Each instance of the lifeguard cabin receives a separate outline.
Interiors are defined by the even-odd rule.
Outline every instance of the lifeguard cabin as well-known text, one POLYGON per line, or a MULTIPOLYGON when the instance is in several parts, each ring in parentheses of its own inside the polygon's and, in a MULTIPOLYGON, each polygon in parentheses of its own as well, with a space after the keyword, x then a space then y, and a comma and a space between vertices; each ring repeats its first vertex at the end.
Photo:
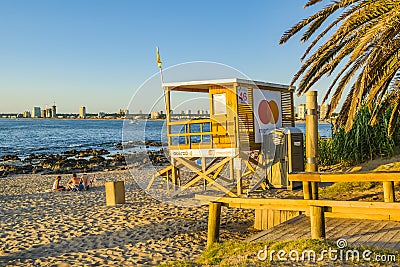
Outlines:
POLYGON ((169 191, 171 187, 179 193, 193 186, 203 186, 204 191, 209 188, 223 192, 230 196, 240 196, 247 187, 247 191, 261 187, 268 188, 267 169, 262 150, 263 136, 272 130, 284 127, 294 127, 295 120, 294 113, 293 90, 286 85, 232 78, 228 79, 175 82, 164 84, 166 108, 166 130, 171 161, 171 165, 156 173, 152 178, 147 188, 148 189, 155 185, 156 177, 164 177, 164 181, 161 186, 166 185, 169 191), (209 95, 209 118, 191 118, 187 120, 176 120, 171 117, 171 99, 175 92, 202 93, 209 95), (252 183, 244 179, 251 176, 258 178, 252 183), (191 175, 182 175, 185 170, 189 171, 191 175))

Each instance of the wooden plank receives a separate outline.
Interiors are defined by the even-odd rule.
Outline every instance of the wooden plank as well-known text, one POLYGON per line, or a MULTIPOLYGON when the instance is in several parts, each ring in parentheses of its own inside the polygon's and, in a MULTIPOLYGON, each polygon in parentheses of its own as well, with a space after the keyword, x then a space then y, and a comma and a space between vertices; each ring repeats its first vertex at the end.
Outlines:
MULTIPOLYGON (((300 205, 293 205, 289 206, 284 204, 276 205, 253 204, 241 203, 229 203, 228 206, 233 208, 252 209, 272 209, 290 211, 306 211, 308 208, 308 206, 300 205)), ((207 203, 209 202, 204 202, 207 203)))
POLYGON ((325 200, 310 200, 308 201, 309 205, 316 205, 328 207, 352 207, 357 208, 376 209, 400 209, 400 203, 393 203, 377 202, 373 202, 351 201, 345 201, 325 200))
POLYGON ((262 226, 263 217, 262 219, 263 213, 263 209, 255 209, 255 213, 254 228, 258 230, 263 230, 263 224, 262 226))
POLYGON ((320 182, 320 174, 318 173, 305 173, 301 172, 303 173, 289 173, 288 175, 288 179, 291 181, 311 182, 312 181, 320 182))
POLYGON ((220 190, 231 196, 235 196, 235 194, 234 194, 224 187, 216 182, 211 178, 207 176, 214 171, 219 168, 220 165, 223 165, 227 163, 231 158, 228 157, 211 167, 207 170, 204 172, 200 171, 198 165, 194 163, 183 158, 177 158, 176 160, 184 165, 196 173, 199 176, 195 179, 194 179, 181 187, 179 192, 181 192, 186 189, 193 185, 202 178, 203 178, 210 182, 211 183, 220 190))
POLYGON ((159 171, 154 174, 149 182, 148 186, 147 186, 146 190, 149 190, 153 184, 156 178, 163 175, 170 170, 173 169, 173 165, 172 164, 159 171))
POLYGON ((350 223, 348 226, 349 227, 342 227, 338 228, 341 230, 338 234, 338 239, 341 238, 342 238, 346 239, 349 243, 354 241, 356 239, 355 234, 358 234, 361 227, 361 226, 366 223, 362 220, 356 219, 349 219, 350 223))
POLYGON ((370 172, 362 173, 364 172, 356 173, 306 173, 292 173, 288 174, 289 181, 299 181, 322 182, 356 182, 373 181, 377 182, 378 181, 400 181, 400 172, 370 172))
POLYGON ((387 230, 389 230, 387 235, 384 235, 384 237, 388 237, 389 238, 384 241, 381 239, 381 243, 382 241, 384 242, 382 245, 383 247, 387 249, 394 250, 399 247, 399 243, 398 241, 400 237, 400 232, 398 229, 398 227, 390 229, 387 230))
POLYGON ((331 207, 331 208, 327 210, 334 213, 343 213, 362 214, 370 215, 373 214, 383 214, 388 216, 389 219, 389 215, 396 216, 400 216, 400 209, 377 208, 372 209, 368 208, 352 207, 331 207))
POLYGON ((344 218, 351 219, 355 219, 355 218, 359 219, 372 220, 378 220, 385 221, 390 220, 390 216, 389 215, 379 214, 370 214, 350 213, 339 213, 325 212, 325 217, 330 218, 341 218, 346 219, 344 218))
MULTIPOLYGON (((291 199, 277 199, 255 198, 239 198, 223 197, 221 198, 217 197, 200 195, 196 195, 195 198, 200 200, 220 202, 229 204, 232 203, 251 204, 269 206, 278 206, 282 205, 285 206, 293 206, 308 207, 309 205, 329 207, 350 207, 357 208, 380 209, 400 209, 400 203, 371 202, 351 201, 320 200, 313 200, 291 199)), ((288 211, 290 208, 288 207, 288 211)))
POLYGON ((263 209, 262 212, 262 229, 264 230, 268 229, 272 227, 273 226, 269 224, 269 217, 270 213, 269 215, 270 210, 266 209, 263 209))
MULTIPOLYGON (((288 226, 284 223, 271 227, 269 227, 268 231, 270 238, 267 239, 269 240, 281 240, 286 239, 286 238, 288 234, 288 226)), ((296 223, 296 227, 302 227, 300 226, 304 223, 298 222, 296 223)), ((309 230, 309 223, 308 222, 306 227, 308 232, 309 230)), ((269 219, 272 221, 273 221, 273 219, 269 219)))
POLYGON ((359 229, 357 229, 357 233, 354 236, 352 243, 357 245, 364 245, 369 242, 369 240, 373 239, 375 234, 384 228, 386 224, 381 221, 372 221, 368 223, 363 223, 359 229))
POLYGON ((329 216, 330 214, 326 212, 325 213, 326 222, 328 225, 332 223, 337 224, 337 227, 334 228, 328 231, 326 231, 326 237, 327 239, 332 241, 336 243, 337 239, 342 237, 340 233, 342 232, 344 228, 348 228, 352 225, 351 220, 347 220, 340 218, 333 217, 335 218, 333 218, 329 216))
MULTIPOLYGON (((326 223, 325 227, 326 231, 326 237, 328 240, 330 233, 331 233, 338 229, 340 227, 342 227, 342 223, 338 220, 326 219, 326 223)), ((326 216, 327 213, 325 212, 325 218, 328 218, 328 216, 326 216)))

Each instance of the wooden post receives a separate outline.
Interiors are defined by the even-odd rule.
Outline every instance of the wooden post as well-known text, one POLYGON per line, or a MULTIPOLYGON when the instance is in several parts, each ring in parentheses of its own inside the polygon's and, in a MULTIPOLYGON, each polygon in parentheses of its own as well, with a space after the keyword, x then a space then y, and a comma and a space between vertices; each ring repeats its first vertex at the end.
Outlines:
POLYGON ((309 182, 303 182, 303 195, 305 200, 311 200, 311 183, 309 182))
POLYGON ((230 159, 229 164, 230 174, 229 172, 230 178, 230 180, 233 182, 235 182, 234 173, 234 166, 233 159, 230 159))
MULTIPOLYGON (((171 134, 171 124, 170 126, 171 118, 170 113, 171 109, 170 96, 170 89, 167 87, 164 88, 163 78, 162 75, 162 71, 160 67, 160 71, 162 86, 164 89, 165 96, 166 112, 167 133, 167 136, 169 147, 172 143, 172 138, 168 135, 171 134)), ((167 192, 171 191, 170 190, 169 179, 169 174, 167 170, 166 175, 166 182, 167 192)), ((173 176, 174 169, 172 169, 171 178, 173 182, 174 177, 173 176)))
POLYGON ((312 198, 314 200, 318 200, 318 182, 311 182, 311 186, 312 198))
POLYGON ((383 182, 384 198, 384 202, 395 202, 394 181, 390 181, 388 182, 383 182))
MULTIPOLYGON (((206 171, 206 158, 204 157, 201 158, 201 162, 202 172, 205 173, 206 171)), ((203 190, 205 191, 207 187, 207 183, 206 179, 204 179, 203 186, 203 190)))
MULTIPOLYGON (((306 118, 306 172, 317 172, 318 170, 317 162, 318 152, 318 122, 317 113, 318 109, 317 96, 317 91, 309 91, 306 95, 306 109, 307 113, 306 118)), ((311 185, 312 199, 318 199, 318 183, 312 181, 311 185)), ((302 187, 308 188, 307 185, 302 187)), ((303 195, 306 197, 307 192, 303 195)))
POLYGON ((237 196, 240 196, 242 193, 242 179, 241 175, 242 175, 241 167, 242 163, 242 159, 239 157, 233 159, 234 161, 234 166, 236 179, 237 189, 237 196))
POLYGON ((314 239, 325 239, 325 224, 324 211, 324 207, 316 206, 310 206, 310 211, 311 231, 311 238, 314 239))
POLYGON ((219 241, 219 235, 220 219, 221 207, 221 203, 210 202, 209 207, 208 227, 208 231, 207 246, 209 246, 214 243, 219 241))
POLYGON ((177 171, 175 165, 176 164, 174 159, 172 158, 171 157, 172 171, 171 169, 172 187, 174 192, 176 190, 177 180, 177 171))
POLYGON ((170 110, 171 112, 170 103, 170 89, 167 87, 165 87, 164 90, 165 94, 166 114, 167 130, 168 144, 171 145, 172 143, 172 138, 168 135, 171 134, 171 127, 170 123, 171 121, 170 110))

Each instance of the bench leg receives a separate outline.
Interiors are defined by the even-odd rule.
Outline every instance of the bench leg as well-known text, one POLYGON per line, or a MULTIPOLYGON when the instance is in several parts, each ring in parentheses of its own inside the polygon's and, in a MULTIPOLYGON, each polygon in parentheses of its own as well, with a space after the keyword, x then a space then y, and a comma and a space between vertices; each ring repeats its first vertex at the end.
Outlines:
POLYGON ((395 202, 394 184, 393 180, 388 182, 383 182, 384 198, 384 202, 395 202))
POLYGON ((310 211, 311 231, 311 238, 314 239, 325 239, 325 224, 324 211, 324 207, 316 206, 310 206, 310 211))
POLYGON ((305 200, 311 200, 311 183, 309 182, 303 182, 303 195, 305 200))
POLYGON ((221 203, 217 203, 211 202, 209 205, 208 229, 207 247, 214 243, 219 241, 219 235, 220 219, 221 207, 221 203))
POLYGON ((318 182, 311 182, 312 194, 312 199, 314 200, 318 200, 318 182))

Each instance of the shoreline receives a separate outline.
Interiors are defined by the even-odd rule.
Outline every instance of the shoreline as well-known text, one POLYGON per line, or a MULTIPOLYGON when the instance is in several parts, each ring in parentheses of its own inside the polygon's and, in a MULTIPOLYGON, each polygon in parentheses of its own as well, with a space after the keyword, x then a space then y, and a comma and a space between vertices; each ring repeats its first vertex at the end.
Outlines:
POLYGON ((43 175, 58 174, 85 173, 90 173, 100 171, 126 170, 128 168, 126 160, 127 158, 129 165, 147 162, 151 162, 153 165, 158 166, 169 163, 164 151, 161 143, 159 144, 153 141, 142 145, 146 147, 152 146, 153 150, 141 151, 125 154, 123 149, 133 148, 138 144, 132 144, 128 147, 116 147, 121 151, 113 154, 105 149, 91 149, 91 148, 80 150, 73 149, 71 150, 66 150, 56 154, 43 154, 39 153, 30 155, 25 157, 21 157, 11 154, 2 156, 0 163, 0 178, 16 174, 39 174, 43 175), (158 150, 153 148, 159 148, 158 150))

